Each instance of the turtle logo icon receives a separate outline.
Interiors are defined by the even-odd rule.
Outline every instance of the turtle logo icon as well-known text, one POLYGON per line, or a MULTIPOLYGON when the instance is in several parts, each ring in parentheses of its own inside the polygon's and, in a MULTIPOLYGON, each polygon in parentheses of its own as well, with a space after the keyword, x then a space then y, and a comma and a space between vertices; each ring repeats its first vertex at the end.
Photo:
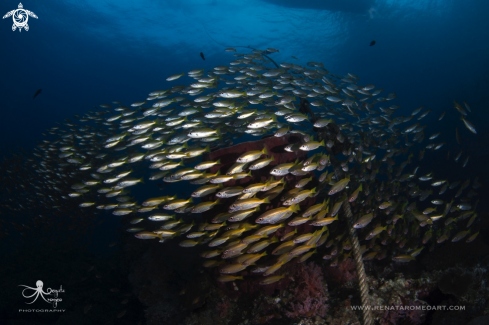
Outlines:
POLYGON ((29 27, 27 23, 28 21, 28 17, 30 16, 37 19, 39 17, 32 12, 24 9, 22 3, 19 3, 18 8, 9 12, 3 16, 3 19, 7 18, 11 16, 13 17, 13 20, 12 31, 14 31, 18 28, 20 33, 23 27, 27 32, 29 29, 29 27))

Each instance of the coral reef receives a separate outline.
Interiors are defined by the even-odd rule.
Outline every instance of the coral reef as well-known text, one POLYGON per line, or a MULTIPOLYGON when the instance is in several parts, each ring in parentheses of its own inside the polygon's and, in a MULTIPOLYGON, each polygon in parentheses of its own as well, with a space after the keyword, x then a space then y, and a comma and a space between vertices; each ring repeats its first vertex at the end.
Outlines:
MULTIPOLYGON (((180 250, 176 245, 170 249, 166 246, 153 243, 146 247, 136 240, 128 257, 132 269, 130 279, 135 294, 146 307, 145 316, 147 324, 218 325, 230 324, 235 325, 267 324, 272 325, 313 325, 326 324, 330 325, 361 324, 361 311, 357 308, 361 304, 357 290, 355 266, 353 260, 347 259, 334 266, 319 256, 313 255, 307 263, 289 263, 279 270, 286 277, 270 285, 259 285, 263 275, 248 272, 243 280, 225 283, 216 282, 215 278, 219 273, 217 269, 203 269, 198 258, 188 255, 189 250, 180 250)), ((399 264, 388 260, 371 262, 366 262, 371 305, 375 308, 372 313, 378 324, 416 324, 451 325, 466 324, 477 316, 489 315, 489 293, 486 284, 489 279, 489 257, 477 257, 477 263, 462 264, 440 269, 425 269, 422 262, 415 262, 399 264), (464 310, 448 310, 457 306, 464 310)), ((485 319, 480 317, 475 324, 479 324, 485 319)))
POLYGON ((320 266, 310 262, 309 264, 300 266, 300 268, 297 284, 293 292, 295 299, 290 304, 292 310, 284 312, 288 317, 293 318, 305 316, 309 317, 314 316, 319 316, 324 317, 327 310, 326 300, 327 302, 327 291, 326 286, 323 282, 323 274, 320 266))
POLYGON ((355 264, 352 259, 348 259, 338 264, 339 265, 335 267, 329 266, 325 268, 326 272, 326 279, 330 282, 334 282, 335 285, 345 286, 350 288, 354 286, 357 279, 357 276, 355 268, 355 264))

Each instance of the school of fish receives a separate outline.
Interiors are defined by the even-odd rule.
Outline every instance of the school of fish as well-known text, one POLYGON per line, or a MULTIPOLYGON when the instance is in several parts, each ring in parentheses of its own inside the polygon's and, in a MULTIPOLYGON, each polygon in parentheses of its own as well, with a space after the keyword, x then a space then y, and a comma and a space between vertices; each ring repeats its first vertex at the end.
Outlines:
MULTIPOLYGON (((227 65, 217 66, 210 70, 199 69, 169 76, 166 80, 171 83, 185 76, 193 80, 189 85, 170 85, 166 89, 149 92, 147 99, 124 106, 118 102, 106 104, 49 129, 27 163, 35 174, 29 179, 29 188, 36 193, 23 204, 28 207, 36 204, 55 209, 74 202, 80 211, 105 211, 128 219, 128 230, 137 238, 161 241, 177 240, 182 247, 207 246, 202 255, 204 267, 218 267, 220 275, 218 280, 224 282, 242 279, 241 271, 264 275, 261 284, 275 283, 284 277, 279 270, 287 263, 305 261, 315 254, 336 264, 350 257, 351 244, 341 206, 351 203, 364 260, 389 258, 401 262, 413 261, 426 246, 434 247, 446 241, 473 241, 479 233, 470 228, 477 220, 478 180, 439 179, 435 170, 421 175, 418 165, 427 151, 436 152, 445 142, 437 142, 439 133, 425 137, 425 127, 420 122, 431 110, 419 107, 406 116, 398 114, 400 106, 388 104, 397 97, 395 93, 383 94, 383 90, 371 84, 362 84, 357 76, 351 73, 341 77, 332 74, 318 62, 308 62, 306 67, 290 63, 271 68, 265 55, 279 51, 270 49, 243 54, 229 48, 235 59, 227 65), (284 137, 288 134, 298 136, 302 142, 285 145, 285 152, 303 152, 302 158, 286 164, 273 164, 274 158, 267 148, 242 153, 231 168, 210 174, 209 169, 221 165, 220 161, 205 160, 201 157, 216 149, 228 147, 232 141, 244 136, 263 137, 267 136, 284 137), (139 203, 129 194, 151 181, 162 181, 165 188, 171 189, 177 181, 192 188, 190 197, 180 197, 176 194, 147 198, 139 203), (248 183, 245 187, 225 185, 230 181, 251 178, 255 172, 269 168, 269 177, 264 183, 248 183), (226 203, 226 212, 217 214, 208 220, 200 220, 198 216, 226 203), (322 139, 321 130, 334 125, 341 131, 334 138, 322 139), (298 108, 302 98, 310 103, 314 118, 298 108), (352 145, 335 156, 331 148, 344 142, 352 145), (299 178, 298 182, 288 183, 284 177, 291 174, 299 178), (413 152, 415 147, 423 146, 417 162, 413 152)), ((455 103, 454 107, 465 127, 476 135, 476 128, 466 117, 471 110, 468 104, 455 103)), ((13 184, 16 176, 8 170, 2 177, 13 184)), ((12 199, 2 198, 7 207, 13 207, 12 199)), ((460 169, 468 164, 469 156, 460 161, 460 169)), ((17 185, 17 191, 26 191, 27 184, 17 185)), ((455 162, 463 157, 460 151, 455 162)))

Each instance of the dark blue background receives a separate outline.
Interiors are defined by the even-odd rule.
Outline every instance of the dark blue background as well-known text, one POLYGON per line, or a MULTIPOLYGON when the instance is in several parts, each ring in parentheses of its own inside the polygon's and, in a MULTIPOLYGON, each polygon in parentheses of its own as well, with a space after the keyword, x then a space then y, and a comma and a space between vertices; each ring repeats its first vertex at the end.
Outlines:
MULTIPOLYGON (((1 62, 0 84, 1 114, 0 124, 1 148, 19 144, 31 149, 45 129, 75 114, 82 114, 96 105, 118 99, 126 104, 145 98, 150 91, 169 87, 165 79, 170 74, 228 63, 233 58, 209 37, 204 29, 220 43, 227 45, 249 45, 259 48, 274 47, 281 51, 272 57, 278 62, 296 62, 291 56, 299 57, 298 63, 304 64, 308 61, 320 61, 332 72, 338 74, 352 72, 359 76, 361 83, 373 83, 389 92, 396 91, 401 105, 407 112, 423 104, 434 111, 426 120, 432 124, 443 110, 453 111, 453 99, 470 103, 476 113, 470 117, 479 128, 479 135, 471 139, 481 141, 485 136, 483 119, 489 106, 489 19, 489 3, 483 0, 393 1, 294 1, 255 0, 251 1, 193 1, 116 1, 29 1, 23 3, 25 9, 33 11, 39 18, 29 18, 30 31, 11 32, 12 18, 0 20, 1 62), (32 96, 39 87, 43 92, 33 101, 32 96), (207 56, 205 62, 198 56, 201 51, 207 56), (369 47, 370 40, 376 40, 376 46, 369 47)), ((18 7, 18 1, 1 1, 0 8, 2 15, 18 7)))
MULTIPOLYGON (((225 65, 234 59, 219 43, 228 46, 274 47, 281 51, 271 55, 278 62, 291 62, 305 65, 309 61, 321 62, 333 73, 342 75, 350 71, 360 77, 360 84, 374 84, 385 89, 385 94, 395 91, 399 97, 393 104, 401 105, 401 113, 406 115, 422 104, 433 111, 422 121, 428 124, 426 136, 441 131, 440 140, 448 143, 440 152, 444 158, 450 150, 452 158, 462 149, 472 157, 466 170, 444 160, 431 160, 428 153, 425 158, 428 163, 420 172, 424 173, 446 167, 444 171, 459 180, 481 174, 483 183, 488 160, 486 123, 489 106, 489 2, 484 0, 457 1, 453 0, 423 1, 417 0, 313 1, 277 0, 225 1, 144 1, 23 1, 24 9, 33 11, 39 18, 29 18, 30 31, 12 32, 12 17, 0 21, 0 57, 1 61, 0 86, 0 153, 5 155, 7 147, 14 150, 17 145, 31 150, 46 129, 76 114, 83 114, 97 105, 117 100, 127 104, 145 99, 149 92, 189 82, 185 78, 169 83, 164 80, 170 75, 200 68, 210 69, 217 65, 225 65), (467 118, 476 125, 479 134, 473 135, 466 130, 453 107, 453 100, 468 102, 474 111, 467 118), (458 126, 464 146, 456 145, 454 129, 458 126), (448 111, 445 119, 439 123, 438 118, 442 111, 448 111), (43 92, 35 99, 31 98, 39 87, 43 92), (202 50, 207 60, 203 62, 199 55, 202 50), (368 46, 372 40, 376 40, 376 46, 368 46)), ((18 1, 1 1, 0 8, 2 15, 18 7, 18 1)))

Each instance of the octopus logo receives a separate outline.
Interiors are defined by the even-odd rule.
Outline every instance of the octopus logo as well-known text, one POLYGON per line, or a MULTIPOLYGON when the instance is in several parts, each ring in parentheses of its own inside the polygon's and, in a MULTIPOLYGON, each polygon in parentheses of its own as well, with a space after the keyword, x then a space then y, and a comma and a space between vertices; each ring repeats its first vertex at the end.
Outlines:
POLYGON ((56 290, 49 288, 45 291, 43 289, 43 283, 40 279, 36 283, 36 288, 30 287, 23 285, 18 285, 25 287, 22 292, 24 298, 35 298, 30 302, 25 302, 28 304, 32 304, 41 296, 42 299, 48 303, 53 305, 54 308, 56 308, 58 303, 62 301, 62 299, 58 297, 59 293, 64 293, 64 288, 63 290, 61 285, 59 290, 56 290), (26 290, 33 290, 32 295, 26 295, 26 290), (51 296, 54 298, 48 297, 44 296, 51 296))
POLYGON ((18 9, 10 11, 2 17, 4 19, 9 17, 12 16, 13 20, 12 30, 14 31, 18 28, 20 33, 23 27, 27 32, 29 29, 29 27, 27 23, 28 21, 28 17, 30 16, 37 19, 39 17, 32 12, 28 10, 23 9, 23 4, 19 2, 18 9))

